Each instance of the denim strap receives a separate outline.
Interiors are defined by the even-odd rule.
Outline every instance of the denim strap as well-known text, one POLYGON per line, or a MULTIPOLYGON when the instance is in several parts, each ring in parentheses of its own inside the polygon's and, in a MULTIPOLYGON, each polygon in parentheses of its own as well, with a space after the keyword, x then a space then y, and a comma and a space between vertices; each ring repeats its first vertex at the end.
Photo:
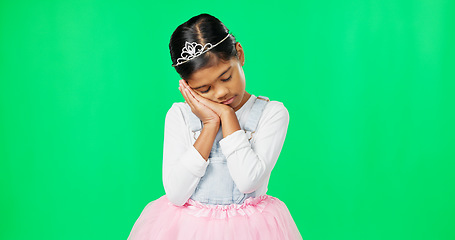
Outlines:
POLYGON ((247 131, 253 132, 256 130, 259 120, 266 105, 269 101, 269 98, 264 96, 258 96, 255 101, 250 112, 247 120, 244 126, 244 130, 247 131))

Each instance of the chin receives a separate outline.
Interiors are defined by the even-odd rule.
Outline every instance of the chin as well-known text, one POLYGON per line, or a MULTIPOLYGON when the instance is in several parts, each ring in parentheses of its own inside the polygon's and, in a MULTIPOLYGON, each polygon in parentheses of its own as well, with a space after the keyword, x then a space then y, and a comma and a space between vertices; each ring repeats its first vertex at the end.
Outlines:
POLYGON ((236 98, 234 102, 229 105, 233 108, 237 108, 235 107, 239 106, 242 101, 242 100, 239 96, 235 96, 235 98, 236 98))
POLYGON ((234 105, 234 103, 236 107, 237 106, 241 103, 242 99, 242 97, 238 95, 235 95, 235 100, 232 104, 234 105))

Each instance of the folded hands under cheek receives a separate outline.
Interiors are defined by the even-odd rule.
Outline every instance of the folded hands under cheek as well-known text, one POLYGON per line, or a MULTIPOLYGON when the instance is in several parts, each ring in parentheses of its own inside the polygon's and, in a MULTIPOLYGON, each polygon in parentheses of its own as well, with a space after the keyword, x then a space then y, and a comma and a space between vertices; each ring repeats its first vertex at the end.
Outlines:
POLYGON ((181 93, 185 100, 191 108, 192 112, 201 119, 204 124, 208 124, 213 123, 220 124, 221 120, 221 116, 225 113, 229 111, 234 111, 230 106, 215 102, 209 99, 203 97, 189 87, 185 80, 180 80, 180 84, 179 89, 181 93))

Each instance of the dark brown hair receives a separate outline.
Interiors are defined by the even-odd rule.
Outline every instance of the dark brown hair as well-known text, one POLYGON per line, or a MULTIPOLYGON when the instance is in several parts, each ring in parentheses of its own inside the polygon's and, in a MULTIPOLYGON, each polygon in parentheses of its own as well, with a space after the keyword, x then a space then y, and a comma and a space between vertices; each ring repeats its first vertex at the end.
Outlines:
MULTIPOLYGON (((170 53, 173 64, 177 64, 177 59, 181 57, 182 48, 185 46, 185 42, 196 42, 204 46, 207 43, 216 44, 225 37, 229 32, 228 28, 217 18, 211 15, 205 13, 193 17, 184 23, 178 26, 171 36, 169 45, 170 53)), ((228 38, 212 49, 197 57, 175 67, 175 69, 183 80, 191 77, 192 73, 198 70, 216 65, 220 61, 228 61, 233 57, 238 57, 236 47, 235 49, 236 39, 231 33, 228 38)))

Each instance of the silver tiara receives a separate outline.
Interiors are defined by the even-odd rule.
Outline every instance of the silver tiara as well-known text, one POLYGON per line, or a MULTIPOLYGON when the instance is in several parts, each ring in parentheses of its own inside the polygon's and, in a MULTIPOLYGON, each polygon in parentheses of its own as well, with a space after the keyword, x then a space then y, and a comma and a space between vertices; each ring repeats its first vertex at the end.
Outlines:
POLYGON ((190 43, 186 41, 184 46, 182 49, 181 56, 182 57, 177 59, 177 63, 172 65, 173 66, 175 67, 201 55, 206 52, 215 47, 226 39, 227 39, 230 34, 228 33, 224 38, 214 45, 210 43, 207 43, 203 46, 200 44, 196 42, 192 42, 190 43))

